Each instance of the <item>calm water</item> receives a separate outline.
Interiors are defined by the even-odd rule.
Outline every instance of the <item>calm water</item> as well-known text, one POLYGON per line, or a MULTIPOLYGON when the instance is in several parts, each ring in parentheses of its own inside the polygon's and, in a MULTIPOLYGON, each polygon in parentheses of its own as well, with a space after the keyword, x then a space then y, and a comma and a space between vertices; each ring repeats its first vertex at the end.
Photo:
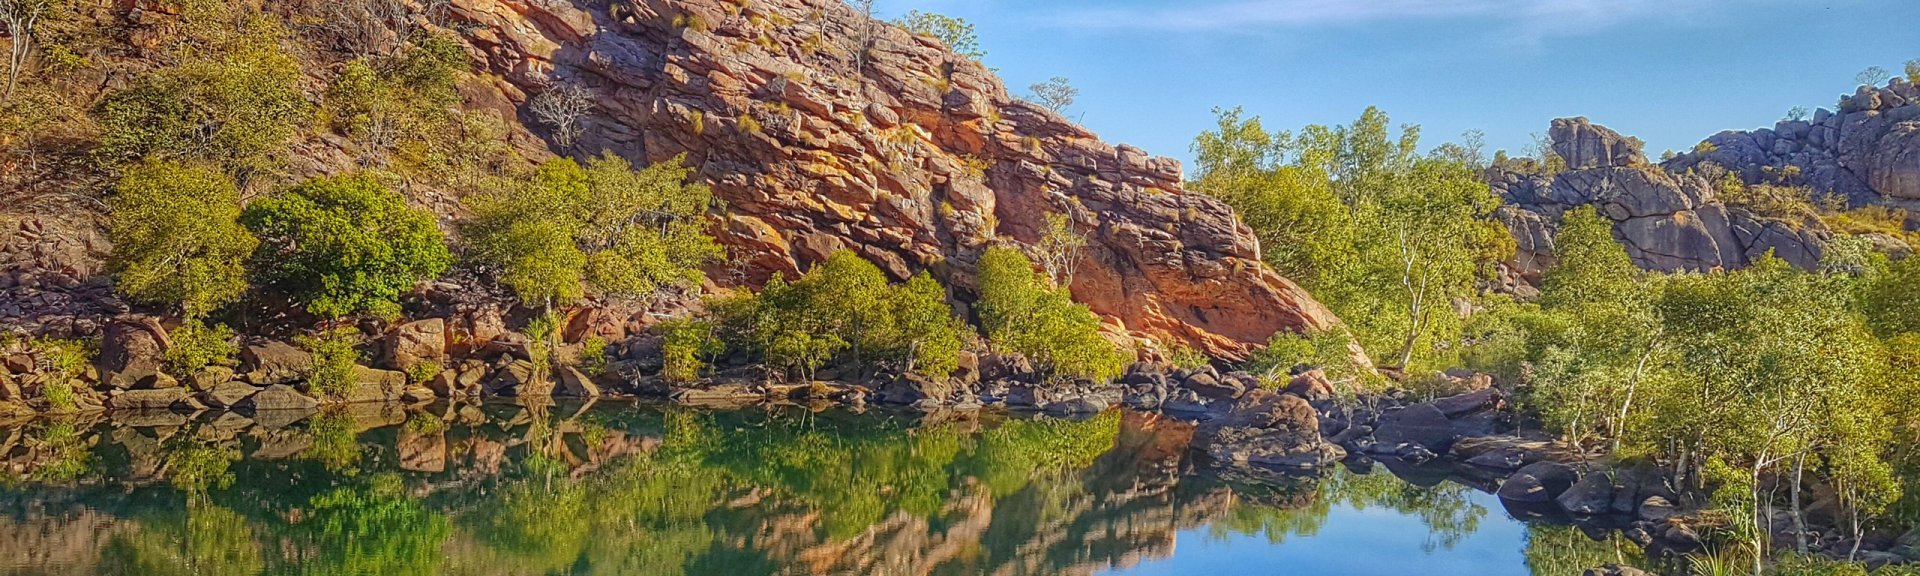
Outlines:
POLYGON ((1186 454, 1190 426, 1144 414, 1116 412, 1081 421, 1024 419, 994 413, 925 417, 888 413, 813 412, 791 407, 719 412, 603 403, 595 407, 441 406, 421 411, 367 406, 336 412, 266 417, 157 415, 3 425, 6 486, 0 493, 0 574, 248 575, 843 574, 1126 574, 1568 575, 1630 554, 1632 546, 1589 538, 1575 528, 1518 523, 1490 496, 1427 470, 1401 478, 1383 469, 1367 474, 1341 469, 1316 478, 1210 473, 1186 454))

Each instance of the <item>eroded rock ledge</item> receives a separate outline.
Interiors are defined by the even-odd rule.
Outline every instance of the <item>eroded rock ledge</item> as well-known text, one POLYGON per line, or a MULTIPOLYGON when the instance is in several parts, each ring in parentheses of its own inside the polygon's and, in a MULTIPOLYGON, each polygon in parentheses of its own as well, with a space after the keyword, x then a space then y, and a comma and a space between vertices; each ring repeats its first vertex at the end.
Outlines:
POLYGON ((1076 298, 1132 333, 1183 342, 1220 357, 1237 358, 1278 330, 1319 329, 1335 323, 1333 316, 1297 285, 1262 267, 1256 237, 1219 201, 1183 191, 1179 163, 1131 147, 1110 145, 1057 114, 1012 97, 983 65, 892 26, 877 26, 864 63, 856 42, 868 19, 835 0, 623 0, 608 4, 519 0, 453 0, 452 15, 496 82, 497 99, 516 104, 561 83, 587 88, 598 106, 574 150, 591 153, 607 150, 636 161, 663 162, 684 154, 727 206, 715 233, 743 266, 714 275, 723 284, 757 284, 776 274, 793 275, 839 248, 850 248, 899 279, 924 268, 968 292, 977 258, 998 237, 1030 243, 1038 239, 1048 213, 1066 213, 1090 240, 1071 283, 1076 298))

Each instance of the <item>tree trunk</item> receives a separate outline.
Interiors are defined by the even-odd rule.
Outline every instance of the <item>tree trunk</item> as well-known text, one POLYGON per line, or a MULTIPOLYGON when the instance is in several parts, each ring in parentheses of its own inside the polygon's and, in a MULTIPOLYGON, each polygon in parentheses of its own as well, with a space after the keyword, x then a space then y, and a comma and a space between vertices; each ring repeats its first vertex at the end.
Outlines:
POLYGON ((1790 502, 1796 537, 1796 551, 1801 554, 1806 554, 1808 550, 1805 521, 1801 509, 1801 497, 1802 479, 1806 454, 1803 450, 1795 459, 1794 471, 1790 486, 1790 502))

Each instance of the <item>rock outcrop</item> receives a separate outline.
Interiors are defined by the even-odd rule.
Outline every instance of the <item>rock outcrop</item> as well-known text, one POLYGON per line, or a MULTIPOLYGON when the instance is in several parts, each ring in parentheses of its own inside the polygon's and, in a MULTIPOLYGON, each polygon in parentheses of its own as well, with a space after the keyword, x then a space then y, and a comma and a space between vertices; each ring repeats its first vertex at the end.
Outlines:
POLYGON ((1517 237, 1519 251, 1511 267, 1530 279, 1553 263, 1553 237, 1565 212, 1589 205, 1614 223, 1614 235, 1639 267, 1661 271, 1739 269, 1769 252, 1803 268, 1817 265, 1828 234, 1820 223, 1767 218, 1722 202, 1704 177, 1691 172, 1676 172, 1646 163, 1638 142, 1582 118, 1555 120, 1550 132, 1552 149, 1567 162, 1567 169, 1554 175, 1494 168, 1487 175, 1494 192, 1507 203, 1495 212, 1517 237))
POLYGON ((840 247, 853 250, 899 279, 926 269, 968 292, 974 265, 986 246, 1009 239, 1028 247, 1040 238, 1047 214, 1065 214, 1089 239, 1071 283, 1076 298, 1133 333, 1182 341, 1221 357, 1240 357, 1275 331, 1325 328, 1336 319, 1295 284, 1261 266, 1258 241, 1223 203, 1182 189, 1180 164, 1128 146, 1111 146, 1059 115, 1011 97, 987 68, 926 38, 868 20, 836 0, 638 0, 614 3, 452 0, 450 15, 497 82, 491 99, 512 106, 562 84, 587 88, 598 108, 583 124, 575 152, 609 151, 635 161, 666 162, 683 155, 727 206, 714 231, 739 265, 716 276, 722 284, 750 284, 799 272, 840 247), (873 41, 864 48, 856 41, 870 29, 873 41))
POLYGON ((1749 183, 1774 183, 1810 187, 1818 193, 1844 195, 1854 204, 1888 204, 1911 208, 1920 207, 1920 87, 1903 78, 1894 78, 1884 87, 1861 86, 1851 95, 1841 97, 1837 112, 1819 108, 1810 118, 1781 120, 1772 127, 1748 131, 1724 131, 1705 140, 1708 145, 1664 163, 1670 170, 1681 171, 1710 163, 1735 172, 1749 183))

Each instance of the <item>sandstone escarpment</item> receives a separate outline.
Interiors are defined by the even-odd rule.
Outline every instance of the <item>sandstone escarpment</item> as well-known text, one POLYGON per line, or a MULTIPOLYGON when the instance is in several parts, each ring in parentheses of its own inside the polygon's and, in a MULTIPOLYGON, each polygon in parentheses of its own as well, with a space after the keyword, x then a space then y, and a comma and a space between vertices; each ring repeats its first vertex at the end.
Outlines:
POLYGON ((1829 233, 1818 221, 1793 221, 1764 217, 1722 202, 1704 177, 1690 172, 1674 172, 1645 162, 1638 143, 1583 118, 1555 120, 1550 134, 1552 150, 1566 162, 1568 169, 1553 175, 1493 168, 1488 175, 1493 191, 1507 203, 1496 212, 1517 237, 1519 252, 1512 266, 1524 276, 1534 277, 1553 263, 1553 235, 1566 211, 1589 205, 1614 224, 1614 233, 1638 267, 1661 271, 1739 269, 1770 252, 1804 269, 1817 264, 1829 233))
POLYGON ((1889 204, 1908 207, 1920 206, 1920 87, 1903 78, 1893 78, 1885 87, 1859 86, 1853 95, 1841 97, 1837 111, 1817 109, 1810 118, 1781 120, 1773 128, 1722 132, 1705 140, 1708 145, 1664 163, 1670 169, 1679 171, 1709 163, 1734 171, 1749 183, 1776 183, 1810 187, 1820 194, 1842 194, 1855 204, 1889 204))
POLYGON ((1335 318, 1297 286, 1259 265, 1259 243, 1223 203, 1182 190, 1179 163, 1129 147, 1109 145, 1059 115, 1011 97, 990 70, 929 40, 867 19, 836 0, 638 0, 604 3, 515 0, 453 0, 450 15, 499 83, 493 86, 506 101, 520 103, 563 84, 586 88, 597 105, 573 150, 589 154, 607 150, 636 161, 661 162, 683 155, 726 204, 714 230, 737 264, 715 274, 722 284, 756 284, 776 275, 793 275, 839 248, 850 248, 899 279, 924 269, 968 291, 977 258, 988 245, 1010 239, 1027 246, 1039 239, 1048 213, 1066 214, 1089 239, 1071 283, 1076 298, 1135 334, 1183 342, 1219 356, 1238 357, 1276 331, 1326 328, 1335 318), (863 51, 860 41, 870 28, 873 40, 863 51))

